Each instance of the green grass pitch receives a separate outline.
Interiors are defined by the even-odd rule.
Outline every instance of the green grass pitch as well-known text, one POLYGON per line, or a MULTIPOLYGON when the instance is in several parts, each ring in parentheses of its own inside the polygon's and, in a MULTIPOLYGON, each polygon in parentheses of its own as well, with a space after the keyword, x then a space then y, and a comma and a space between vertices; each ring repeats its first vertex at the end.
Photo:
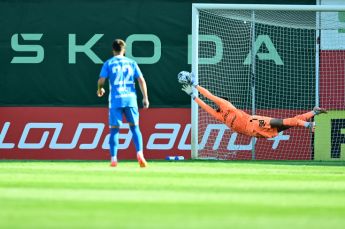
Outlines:
POLYGON ((178 228, 212 229, 221 228, 314 228, 345 228, 345 162, 276 162, 264 161, 253 162, 249 161, 231 162, 193 161, 175 162, 151 161, 148 168, 140 169, 135 161, 121 161, 118 168, 110 168, 108 162, 88 162, 0 161, 0 228, 134 228, 139 229, 165 228, 169 229, 178 228))

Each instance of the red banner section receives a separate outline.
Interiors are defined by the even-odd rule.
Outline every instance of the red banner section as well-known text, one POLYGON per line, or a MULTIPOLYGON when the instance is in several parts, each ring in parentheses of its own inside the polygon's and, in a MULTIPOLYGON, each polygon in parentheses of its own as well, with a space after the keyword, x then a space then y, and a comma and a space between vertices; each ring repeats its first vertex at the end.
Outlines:
POLYGON ((345 109, 345 50, 322 50, 320 56, 320 84, 319 88, 320 96, 319 94, 320 102, 320 106, 330 110, 331 109, 345 109))
MULTIPOLYGON (((42 159, 53 160, 57 159, 62 160, 72 159, 79 160, 98 160, 109 159, 109 149, 108 140, 109 136, 108 121, 108 108, 83 108, 19 107, 15 108, 1 107, 0 112, 0 159, 42 159)), ((148 159, 161 159, 171 155, 180 155, 190 159, 190 109, 167 109, 156 109, 140 110, 140 128, 142 132, 145 150, 143 151, 148 159)), ((120 131, 119 159, 135 159, 135 147, 131 140, 131 134, 128 125, 124 124, 120 131)))
MULTIPOLYGON (((1 107, 0 112, 0 159, 12 159, 65 160, 69 159, 82 160, 98 160, 109 159, 108 131, 108 108, 83 108, 19 107, 15 108, 1 107)), ((157 109, 140 110, 140 127, 143 134, 144 146, 144 153, 148 159, 163 159, 167 156, 178 155, 190 158, 190 134, 191 130, 190 119, 190 109, 168 108, 157 109)), ((199 130, 200 138, 200 157, 215 157, 221 159, 251 159, 252 144, 250 138, 233 132, 223 125, 214 122, 206 124, 204 128, 199 130)), ((255 144, 256 159, 273 160, 281 159, 302 160, 312 160, 311 135, 305 128, 293 128, 272 139, 258 139, 255 144)), ((119 159, 135 159, 135 149, 131 139, 131 133, 127 124, 124 124, 120 131, 119 159)), ((266 113, 289 113, 294 115, 293 111, 281 111, 273 110, 266 113)), ((301 112, 295 111, 296 115, 301 112)))

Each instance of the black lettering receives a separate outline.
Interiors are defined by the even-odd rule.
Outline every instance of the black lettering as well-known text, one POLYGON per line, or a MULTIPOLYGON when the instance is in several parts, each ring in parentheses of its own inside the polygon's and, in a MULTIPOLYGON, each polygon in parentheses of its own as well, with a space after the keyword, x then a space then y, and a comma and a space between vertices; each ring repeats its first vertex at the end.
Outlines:
POLYGON ((259 127, 264 127, 265 125, 265 121, 263 120, 259 120, 259 127))

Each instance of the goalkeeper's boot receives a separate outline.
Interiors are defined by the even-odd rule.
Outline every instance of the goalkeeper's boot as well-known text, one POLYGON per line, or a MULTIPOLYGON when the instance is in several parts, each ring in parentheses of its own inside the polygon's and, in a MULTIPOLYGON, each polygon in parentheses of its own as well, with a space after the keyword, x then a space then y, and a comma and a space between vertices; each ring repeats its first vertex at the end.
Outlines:
POLYGON ((138 162, 140 166, 140 167, 145 168, 143 167, 147 167, 148 164, 147 163, 142 153, 138 153, 137 156, 138 162))
POLYGON ((316 116, 317 115, 324 113, 327 113, 327 110, 316 106, 313 108, 313 110, 316 116))
POLYGON ((117 161, 111 161, 111 162, 110 166, 113 167, 117 167, 117 163, 118 165, 117 161))

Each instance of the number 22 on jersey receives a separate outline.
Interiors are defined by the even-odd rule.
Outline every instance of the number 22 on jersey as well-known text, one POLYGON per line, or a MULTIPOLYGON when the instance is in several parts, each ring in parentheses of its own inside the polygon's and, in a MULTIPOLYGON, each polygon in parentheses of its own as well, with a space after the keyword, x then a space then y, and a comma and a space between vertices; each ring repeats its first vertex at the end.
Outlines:
POLYGON ((114 86, 118 87, 118 90, 119 92, 127 90, 126 89, 126 85, 128 84, 132 84, 134 83, 133 78, 133 70, 129 64, 126 64, 122 65, 117 65, 112 68, 112 73, 115 74, 114 86))

